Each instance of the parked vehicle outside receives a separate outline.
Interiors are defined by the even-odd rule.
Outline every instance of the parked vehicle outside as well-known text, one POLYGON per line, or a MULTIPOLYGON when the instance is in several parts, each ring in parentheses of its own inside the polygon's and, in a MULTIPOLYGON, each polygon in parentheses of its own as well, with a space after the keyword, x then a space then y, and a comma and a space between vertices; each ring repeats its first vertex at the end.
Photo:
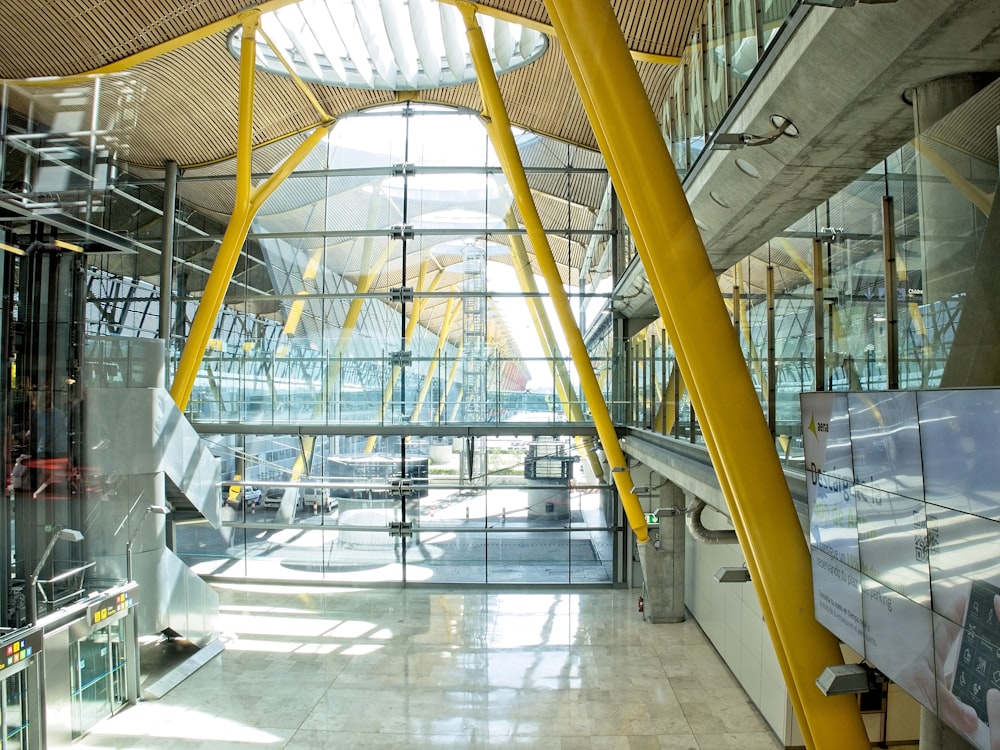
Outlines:
POLYGON ((317 511, 329 512, 338 506, 338 501, 330 495, 328 488, 318 487, 303 487, 300 491, 300 498, 305 511, 317 511))
MULTIPOLYGON (((276 507, 280 506, 284 499, 288 491, 295 492, 289 488, 283 487, 270 487, 265 491, 263 501, 264 507, 276 507)), ((301 505, 301 498, 297 498, 297 503, 301 505)))
POLYGON ((260 489, 251 485, 239 485, 226 483, 222 485, 222 504, 236 509, 245 508, 252 509, 259 507, 262 501, 262 493, 260 489))

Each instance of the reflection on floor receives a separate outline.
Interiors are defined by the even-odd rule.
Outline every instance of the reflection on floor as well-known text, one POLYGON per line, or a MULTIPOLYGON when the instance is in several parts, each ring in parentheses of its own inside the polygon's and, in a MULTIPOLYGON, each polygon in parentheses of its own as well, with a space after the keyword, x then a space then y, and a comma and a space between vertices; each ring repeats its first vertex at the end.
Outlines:
POLYGON ((652 625, 637 612, 635 592, 622 589, 563 591, 531 589, 332 589, 220 585, 221 623, 227 649, 161 699, 140 703, 101 723, 75 745, 84 748, 142 748, 146 750, 323 749, 555 748, 579 750, 720 750, 772 750, 780 746, 695 623, 652 625))

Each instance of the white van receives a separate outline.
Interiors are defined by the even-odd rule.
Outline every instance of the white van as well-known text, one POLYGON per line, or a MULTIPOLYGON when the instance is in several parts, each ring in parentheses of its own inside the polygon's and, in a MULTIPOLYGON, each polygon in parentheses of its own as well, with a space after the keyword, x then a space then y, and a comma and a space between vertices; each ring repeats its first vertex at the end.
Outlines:
POLYGON ((315 508, 317 512, 321 509, 325 512, 329 512, 336 508, 338 504, 337 500, 331 497, 328 488, 318 487, 304 487, 300 489, 300 498, 302 506, 305 512, 310 512, 315 508))

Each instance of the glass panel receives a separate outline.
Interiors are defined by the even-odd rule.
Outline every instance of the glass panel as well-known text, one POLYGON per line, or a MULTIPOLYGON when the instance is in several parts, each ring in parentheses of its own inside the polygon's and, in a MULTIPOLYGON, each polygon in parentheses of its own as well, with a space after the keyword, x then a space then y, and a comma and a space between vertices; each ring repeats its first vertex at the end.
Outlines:
POLYGON ((726 45, 725 15, 726 5, 725 0, 710 0, 706 7, 706 53, 705 60, 707 83, 706 99, 707 103, 707 129, 713 132, 721 120, 729 104, 728 77, 726 45))
POLYGON ((762 17, 764 37, 764 47, 769 46, 776 36, 786 18, 796 6, 796 0, 763 0, 762 17))
POLYGON ((74 736, 80 736, 100 720, 110 715, 112 711, 110 633, 108 629, 103 629, 90 634, 71 646, 71 683, 72 729, 74 736))
POLYGON ((18 673, 3 680, 4 747, 10 750, 17 750, 28 747, 29 736, 28 727, 29 706, 28 681, 28 670, 23 670, 18 673))
POLYGON ((730 62, 729 71, 732 91, 737 92, 747 80, 758 59, 758 44, 756 26, 756 3, 752 0, 733 0, 730 9, 730 42, 729 46, 730 62))
POLYGON ((526 528, 519 528, 518 523, 512 519, 502 531, 498 529, 486 535, 486 560, 487 582, 492 583, 568 583, 570 568, 570 532, 549 530, 543 533, 532 533, 526 528))
POLYGON ((692 36, 689 47, 690 57, 686 80, 688 85, 688 133, 690 148, 690 157, 693 163, 704 148, 706 131, 705 124, 705 91, 703 74, 704 60, 704 50, 702 37, 700 31, 696 31, 692 36))

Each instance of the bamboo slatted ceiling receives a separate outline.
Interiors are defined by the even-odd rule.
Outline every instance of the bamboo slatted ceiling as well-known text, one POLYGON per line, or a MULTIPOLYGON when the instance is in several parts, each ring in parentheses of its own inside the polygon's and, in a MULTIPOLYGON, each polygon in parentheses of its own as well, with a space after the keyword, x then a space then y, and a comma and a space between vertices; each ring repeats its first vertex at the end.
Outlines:
MULTIPOLYGON (((10 80, 80 74, 124 59, 226 19, 235 27, 246 4, 233 0, 151 0, 137 5, 133 0, 108 0, 96 4, 78 0, 26 3, 21 0, 0 0, 0 78, 10 80)), ((186 167, 231 157, 234 151, 238 96, 238 64, 226 47, 228 28, 131 68, 126 77, 136 115, 120 138, 123 156, 131 163, 158 166, 169 160, 186 167)), ((591 149, 597 147, 557 41, 552 37, 548 51, 535 62, 501 77, 501 88, 513 124, 591 149)), ((700 0, 616 0, 613 5, 632 50, 653 55, 679 56, 703 5, 700 0)), ((312 127, 320 118, 289 79, 260 73, 256 81, 254 139, 257 146, 312 127)), ((330 115, 336 116, 395 100, 393 92, 378 92, 310 84, 311 89, 330 115)), ((550 23, 542 0, 488 0, 479 6, 500 12, 504 18, 546 25, 550 23)), ((477 85, 465 85, 416 93, 417 100, 481 110, 477 85)), ((655 112, 659 110, 670 66, 641 62, 638 66, 655 112)))

